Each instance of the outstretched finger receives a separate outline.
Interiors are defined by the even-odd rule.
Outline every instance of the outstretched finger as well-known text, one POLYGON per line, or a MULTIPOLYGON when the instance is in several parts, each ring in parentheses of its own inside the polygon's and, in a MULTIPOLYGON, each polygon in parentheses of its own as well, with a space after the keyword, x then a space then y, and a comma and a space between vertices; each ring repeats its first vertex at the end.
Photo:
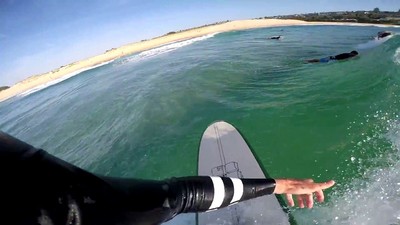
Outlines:
POLYGON ((333 186, 333 185, 336 183, 332 180, 322 183, 319 183, 317 189, 322 190, 327 189, 333 186))
POLYGON ((299 208, 304 208, 304 204, 303 197, 302 195, 297 195, 297 200, 299 208))
POLYGON ((318 202, 323 202, 324 200, 324 194, 322 190, 319 190, 315 192, 316 198, 318 202))
POLYGON ((292 207, 295 205, 294 202, 292 195, 293 194, 286 194, 286 198, 289 206, 292 207))

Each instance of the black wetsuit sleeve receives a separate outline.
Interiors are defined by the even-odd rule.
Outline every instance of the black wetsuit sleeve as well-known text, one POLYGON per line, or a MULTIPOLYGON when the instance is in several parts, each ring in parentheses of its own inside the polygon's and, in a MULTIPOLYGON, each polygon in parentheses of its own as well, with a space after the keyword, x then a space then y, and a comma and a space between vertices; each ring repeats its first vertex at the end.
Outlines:
POLYGON ((94 225, 157 224, 172 218, 173 211, 163 205, 168 196, 167 182, 163 181, 112 178, 99 176, 86 171, 75 166, 4 133, 0 131, 0 177, 2 181, 0 187, 0 200, 2 204, 1 219, 4 224, 33 225, 66 225, 94 225))
POLYGON ((196 177, 188 177, 176 178, 169 181, 169 186, 173 197, 171 202, 177 213, 186 212, 202 212, 225 207, 238 202, 266 195, 273 194, 275 187, 275 179, 243 179, 224 177, 218 177, 198 176, 196 177))
POLYGON ((74 225, 147 224, 158 224, 170 220, 179 213, 207 211, 227 206, 236 202, 264 195, 273 193, 276 182, 272 179, 242 179, 201 176, 174 178, 161 181, 117 178, 102 176, 93 174, 77 167, 4 133, 0 132, 0 176, 2 180, 0 187, 0 198, 3 206, 2 215, 2 221, 6 224, 32 224, 49 225, 67 224, 74 225))

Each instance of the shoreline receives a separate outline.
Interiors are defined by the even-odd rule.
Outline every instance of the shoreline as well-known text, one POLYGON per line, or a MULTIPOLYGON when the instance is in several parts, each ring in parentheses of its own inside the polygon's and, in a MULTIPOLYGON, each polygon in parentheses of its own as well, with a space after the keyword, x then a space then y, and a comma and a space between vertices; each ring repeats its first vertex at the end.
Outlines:
POLYGON ((147 50, 162 46, 169 43, 186 40, 214 33, 219 33, 238 30, 242 30, 259 28, 292 26, 303 25, 332 25, 355 26, 367 26, 390 27, 400 27, 395 25, 370 24, 364 23, 329 22, 308 22, 300 20, 272 19, 254 19, 252 20, 239 20, 233 21, 195 28, 189 29, 182 31, 157 37, 147 40, 132 43, 115 48, 110 49, 99 55, 71 63, 46 73, 31 76, 11 86, 7 89, 0 91, 0 102, 8 99, 22 93, 26 92, 39 86, 60 79, 73 73, 81 73, 78 71, 83 71, 117 59, 122 57, 147 50))

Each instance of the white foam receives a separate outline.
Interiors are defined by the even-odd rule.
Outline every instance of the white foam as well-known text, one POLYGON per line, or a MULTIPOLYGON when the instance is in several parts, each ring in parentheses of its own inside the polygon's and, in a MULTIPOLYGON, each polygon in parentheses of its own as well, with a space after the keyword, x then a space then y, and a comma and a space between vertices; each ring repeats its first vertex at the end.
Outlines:
POLYGON ((213 33, 211 34, 210 34, 195 38, 183 41, 174 42, 169 44, 142 52, 136 55, 131 56, 124 59, 119 63, 122 64, 130 62, 136 62, 145 59, 157 56, 165 53, 170 52, 183 47, 194 43, 200 41, 213 37, 218 33, 213 33))
MULTIPOLYGON (((330 204, 317 207, 312 211, 305 215, 301 215, 305 221, 313 221, 313 224, 346 225, 389 225, 400 224, 400 151, 400 121, 389 120, 385 119, 387 123, 386 133, 378 136, 391 142, 394 151, 390 153, 386 153, 381 154, 374 160, 380 163, 382 166, 367 169, 362 173, 360 178, 351 180, 347 183, 337 184, 341 190, 333 192, 330 196, 330 204)), ((367 138, 365 145, 373 145, 377 140, 367 138)), ((357 160, 350 162, 352 163, 359 162, 357 160)))
POLYGON ((359 50, 373 48, 382 44, 394 36, 395 35, 389 35, 389 36, 382 38, 379 39, 375 37, 373 40, 368 41, 368 42, 357 45, 357 49, 361 49, 359 50))
POLYGON ((19 94, 16 96, 21 97, 26 96, 56 84, 68 79, 81 73, 104 65, 108 64, 114 61, 115 60, 111 60, 91 67, 84 68, 68 74, 59 78, 48 82, 37 86, 33 88, 19 94))
POLYGON ((381 224, 383 225, 398 224, 400 215, 400 178, 399 174, 400 168, 400 163, 395 163, 393 166, 385 168, 379 168, 366 174, 367 180, 361 179, 357 179, 352 182, 346 192, 343 196, 333 196, 338 197, 334 202, 334 206, 328 208, 332 224, 367 225, 372 225, 381 224))
POLYGON ((393 60, 395 64, 400 65, 400 47, 398 48, 397 48, 393 57, 393 60))

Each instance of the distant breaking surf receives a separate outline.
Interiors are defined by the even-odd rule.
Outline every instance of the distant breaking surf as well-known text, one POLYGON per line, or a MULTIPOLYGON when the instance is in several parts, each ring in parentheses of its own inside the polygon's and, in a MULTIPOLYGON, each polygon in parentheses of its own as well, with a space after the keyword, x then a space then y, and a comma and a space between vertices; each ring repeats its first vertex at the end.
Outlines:
POLYGON ((159 47, 144 51, 138 54, 132 56, 126 57, 119 62, 118 63, 119 65, 132 62, 135 62, 153 57, 169 52, 173 51, 180 48, 194 43, 200 41, 213 37, 219 33, 213 33, 211 34, 210 34, 194 38, 183 41, 173 42, 169 44, 159 47))
POLYGON ((56 84, 68 79, 81 73, 98 67, 108 64, 114 61, 115 60, 111 60, 97 65, 79 70, 76 71, 65 75, 59 78, 40 85, 16 95, 17 97, 21 97, 26 96, 56 84))
POLYGON ((378 46, 389 40, 391 38, 395 36, 396 35, 389 35, 389 36, 382 38, 378 39, 374 39, 369 41, 365 43, 359 44, 356 48, 361 50, 373 48, 378 46))

